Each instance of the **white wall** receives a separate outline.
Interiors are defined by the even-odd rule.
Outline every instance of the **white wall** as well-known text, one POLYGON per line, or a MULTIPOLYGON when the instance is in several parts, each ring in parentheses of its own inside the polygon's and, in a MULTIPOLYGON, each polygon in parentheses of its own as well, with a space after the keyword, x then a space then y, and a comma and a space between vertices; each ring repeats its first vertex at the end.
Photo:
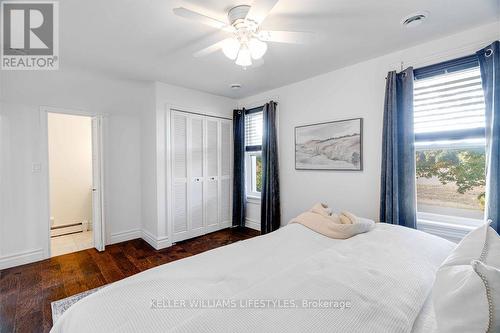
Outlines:
MULTIPOLYGON (((165 109, 169 106, 212 115, 231 116, 232 109, 237 105, 249 107, 273 99, 279 102, 279 130, 280 162, 283 223, 318 201, 325 201, 335 208, 350 210, 357 214, 377 219, 378 213, 382 119, 385 78, 387 71, 398 68, 401 61, 417 67, 465 55, 500 37, 499 24, 491 24, 348 67, 297 83, 237 101, 227 98, 161 83, 122 80, 84 70, 64 68, 53 72, 16 72, 2 71, 0 78, 0 268, 43 258, 45 225, 42 219, 40 199, 44 195, 42 185, 44 170, 38 171, 32 169, 42 160, 40 142, 41 131, 39 108, 43 106, 82 110, 105 116, 104 135, 104 154, 106 243, 142 237, 158 248, 168 245, 165 181, 166 151, 165 109), (294 166, 294 126, 351 117, 364 117, 364 172, 295 171, 294 166)), ((258 204, 249 205, 249 219, 260 222, 258 204)))
POLYGON ((106 240, 108 244, 127 239, 140 237, 141 221, 141 156, 140 115, 144 109, 148 107, 148 87, 146 83, 115 79, 88 71, 89 70, 67 69, 50 72, 16 72, 2 71, 0 78, 0 268, 15 264, 41 259, 45 255, 43 249, 45 243, 46 225, 41 213, 45 209, 41 205, 43 179, 45 170, 33 172, 32 167, 42 160, 40 143, 41 133, 39 107, 44 106, 81 110, 104 115, 104 155, 106 240))
POLYGON ((48 113, 48 138, 49 166, 50 212, 54 220, 54 226, 58 226, 79 223, 86 221, 90 223, 92 219, 92 126, 90 117, 61 114, 48 113))
MULTIPOLYGON (((405 66, 419 67, 470 54, 492 42, 500 38, 500 23, 484 26, 354 65, 300 82, 240 100, 238 104, 243 107, 258 104, 273 99, 278 101, 279 117, 279 133, 282 224, 286 224, 292 218, 310 207, 316 202, 325 202, 335 209, 349 210, 356 214, 378 220, 382 131, 385 78, 388 71, 398 69, 402 60, 405 66), (363 158, 364 170, 360 172, 308 171, 297 171, 294 167, 294 126, 356 117, 364 118, 363 158)), ((260 221, 260 212, 258 205, 250 202, 247 217, 250 221, 260 221)))
POLYGON ((169 108, 176 108, 187 111, 232 118, 232 111, 236 105, 236 101, 232 99, 163 83, 155 82, 154 87, 154 106, 153 111, 143 114, 142 120, 142 208, 143 238, 156 248, 162 248, 168 246, 171 242, 168 238, 167 218, 166 173, 166 137, 167 133, 165 111, 169 108))

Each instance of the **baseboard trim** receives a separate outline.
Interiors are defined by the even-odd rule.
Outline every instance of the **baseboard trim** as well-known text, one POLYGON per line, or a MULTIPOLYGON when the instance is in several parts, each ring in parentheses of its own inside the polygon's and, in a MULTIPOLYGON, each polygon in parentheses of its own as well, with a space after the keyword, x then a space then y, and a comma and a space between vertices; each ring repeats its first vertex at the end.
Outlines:
POLYGON ((139 229, 131 229, 133 230, 129 230, 121 232, 111 234, 110 239, 109 245, 126 241, 134 239, 141 238, 142 236, 142 231, 139 229))
POLYGON ((168 237, 162 237, 157 239, 157 246, 156 248, 157 250, 169 247, 172 244, 169 241, 168 237))
POLYGON ((260 221, 253 220, 253 219, 246 218, 245 221, 245 226, 247 227, 255 230, 260 231, 261 227, 261 225, 260 221))
POLYGON ((145 241, 154 248, 156 249, 157 244, 156 243, 156 239, 152 234, 147 231, 143 229, 141 232, 142 234, 142 239, 145 241))
POLYGON ((13 254, 2 256, 0 256, 0 269, 4 269, 16 266, 18 266, 38 261, 45 259, 44 253, 44 249, 34 249, 36 250, 31 250, 20 252, 13 254))
POLYGON ((162 237, 158 238, 146 230, 142 229, 142 239, 152 246, 154 249, 158 250, 171 246, 171 244, 169 241, 168 237, 162 237))

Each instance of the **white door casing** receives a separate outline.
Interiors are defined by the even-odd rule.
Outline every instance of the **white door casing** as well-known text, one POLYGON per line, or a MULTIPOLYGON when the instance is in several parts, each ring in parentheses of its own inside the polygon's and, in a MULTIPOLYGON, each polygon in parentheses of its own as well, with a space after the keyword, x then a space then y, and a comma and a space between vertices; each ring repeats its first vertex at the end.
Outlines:
POLYGON ((50 221, 50 185, 48 138, 48 113, 55 113, 85 116, 92 117, 92 152, 93 188, 97 189, 92 195, 92 209, 94 245, 99 251, 103 251, 105 246, 104 198, 103 147, 103 130, 104 116, 81 110, 50 107, 40 106, 41 157, 40 161, 41 183, 41 214, 46 232, 44 244, 44 258, 51 258, 50 239, 51 224, 50 221))
POLYGON ((104 198, 103 191, 103 153, 102 130, 103 116, 94 116, 92 119, 92 180, 93 184, 92 193, 92 215, 93 233, 94 247, 99 251, 104 251, 105 247, 105 238, 104 240, 105 230, 103 207, 104 198))

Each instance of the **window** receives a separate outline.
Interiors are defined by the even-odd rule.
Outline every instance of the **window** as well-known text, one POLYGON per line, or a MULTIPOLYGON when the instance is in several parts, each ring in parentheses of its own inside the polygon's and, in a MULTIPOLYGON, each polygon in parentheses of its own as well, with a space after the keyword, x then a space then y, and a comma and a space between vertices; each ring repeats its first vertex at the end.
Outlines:
POLYGON ((247 196, 252 197, 260 197, 261 192, 262 188, 262 166, 261 151, 257 152, 247 152, 246 157, 246 186, 247 196))
POLYGON ((250 113, 251 110, 248 110, 245 116, 245 145, 247 151, 260 151, 261 149, 263 129, 263 116, 262 111, 252 112, 250 113))
POLYGON ((246 111, 245 120, 245 136, 246 158, 245 156, 246 187, 247 197, 259 198, 262 187, 262 166, 261 151, 263 127, 262 107, 257 108, 246 111))
POLYGON ((468 57, 415 71, 414 98, 414 118, 416 149, 417 201, 418 223, 429 221, 455 224, 465 226, 474 226, 483 220, 485 187, 485 115, 484 98, 478 64, 475 57, 468 57))

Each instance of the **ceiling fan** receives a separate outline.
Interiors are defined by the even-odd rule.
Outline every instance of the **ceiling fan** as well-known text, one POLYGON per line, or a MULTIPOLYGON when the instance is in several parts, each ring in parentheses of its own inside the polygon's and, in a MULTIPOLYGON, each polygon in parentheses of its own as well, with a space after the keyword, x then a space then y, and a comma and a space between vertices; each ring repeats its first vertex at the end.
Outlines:
POLYGON ((230 9, 227 14, 228 22, 226 23, 203 14, 183 7, 173 9, 174 14, 221 30, 232 35, 232 36, 216 43, 195 53, 194 56, 199 57, 207 55, 222 49, 225 56, 232 60, 237 64, 245 68, 252 65, 252 60, 258 60, 262 58, 266 52, 268 47, 267 42, 289 43, 296 44, 306 43, 312 39, 313 34, 306 32, 278 31, 269 31, 260 29, 261 24, 279 0, 255 0, 252 6, 246 5, 242 5, 236 6, 230 9))

